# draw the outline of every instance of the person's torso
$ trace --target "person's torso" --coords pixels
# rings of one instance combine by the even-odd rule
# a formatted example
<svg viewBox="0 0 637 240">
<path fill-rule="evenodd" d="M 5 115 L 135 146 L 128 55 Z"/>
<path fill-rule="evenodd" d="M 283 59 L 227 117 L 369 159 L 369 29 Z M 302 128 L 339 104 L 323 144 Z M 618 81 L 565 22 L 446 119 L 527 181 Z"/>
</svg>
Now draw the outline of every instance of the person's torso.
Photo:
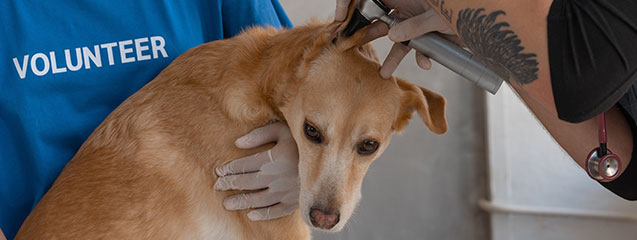
<svg viewBox="0 0 637 240">
<path fill-rule="evenodd" d="M 124 100 L 152 79 L 177 56 L 190 48 L 206 42 L 229 37 L 241 31 L 241 28 L 254 24 L 261 25 L 268 24 L 276 27 L 291 25 L 276 0 L 227 1 L 215 0 L 183 1 L 153 1 L 149 0 L 131 1 L 25 1 L 11 0 L 0 3 L 0 37 L 2 44 L 0 48 L 0 227 L 9 239 L 13 236 L 28 213 L 45 193 L 63 168 L 95 127 L 115 108 Z"/>
</svg>

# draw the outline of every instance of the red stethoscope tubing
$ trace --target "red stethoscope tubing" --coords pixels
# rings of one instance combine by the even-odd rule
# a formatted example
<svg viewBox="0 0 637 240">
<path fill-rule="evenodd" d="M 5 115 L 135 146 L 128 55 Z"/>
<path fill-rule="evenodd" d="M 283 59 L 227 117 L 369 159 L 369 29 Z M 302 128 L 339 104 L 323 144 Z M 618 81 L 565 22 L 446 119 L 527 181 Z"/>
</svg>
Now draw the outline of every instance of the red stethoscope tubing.
<svg viewBox="0 0 637 240">
<path fill-rule="evenodd" d="M 603 113 L 598 116 L 598 135 L 600 144 L 606 144 L 607 142 L 606 123 L 605 117 L 605 113 Z"/>
<path fill-rule="evenodd" d="M 607 135 L 606 124 L 605 113 L 603 113 L 598 116 L 598 129 L 599 149 L 598 156 L 604 156 L 608 154 L 607 145 Z"/>
</svg>

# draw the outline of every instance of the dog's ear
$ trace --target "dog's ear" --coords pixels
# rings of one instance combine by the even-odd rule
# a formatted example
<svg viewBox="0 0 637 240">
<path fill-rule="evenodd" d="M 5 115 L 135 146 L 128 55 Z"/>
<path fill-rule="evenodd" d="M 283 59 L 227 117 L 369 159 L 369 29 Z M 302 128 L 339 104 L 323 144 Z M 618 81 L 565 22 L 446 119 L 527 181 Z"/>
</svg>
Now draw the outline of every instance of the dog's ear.
<svg viewBox="0 0 637 240">
<path fill-rule="evenodd" d="M 437 134 L 444 134 L 447 130 L 447 123 L 445 113 L 445 109 L 446 101 L 444 97 L 427 89 L 408 82 L 397 77 L 397 83 L 401 90 L 401 104 L 398 116 L 397 117 L 393 124 L 393 129 L 398 132 L 402 131 L 408 123 L 415 111 L 416 111 L 427 127 L 433 132 Z"/>
<path fill-rule="evenodd" d="M 335 37 L 341 33 L 346 27 L 351 20 L 354 13 L 354 11 L 359 1 L 360 0 L 350 0 L 348 5 L 347 8 L 347 15 L 344 21 L 338 21 L 334 20 L 332 23 L 333 28 L 332 29 L 332 33 L 334 37 Z M 336 3 L 339 4 L 341 3 Z"/>
<path fill-rule="evenodd" d="M 339 49 L 343 51 L 351 49 L 355 47 L 359 47 L 364 44 L 362 41 L 365 36 L 369 26 L 364 27 L 356 31 L 353 35 L 349 36 L 345 36 L 344 31 L 353 19 L 354 11 L 360 0 L 351 0 L 348 6 L 348 13 L 346 19 L 342 22 L 334 22 L 335 25 L 331 36 L 333 42 L 337 47 Z"/>
</svg>

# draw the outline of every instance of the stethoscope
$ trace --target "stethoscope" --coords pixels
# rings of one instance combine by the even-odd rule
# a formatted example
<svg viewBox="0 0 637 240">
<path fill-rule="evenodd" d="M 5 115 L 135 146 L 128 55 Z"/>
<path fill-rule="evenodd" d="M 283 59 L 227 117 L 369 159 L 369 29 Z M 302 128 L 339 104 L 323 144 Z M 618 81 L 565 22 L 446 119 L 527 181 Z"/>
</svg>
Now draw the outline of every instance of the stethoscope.
<svg viewBox="0 0 637 240">
<path fill-rule="evenodd" d="M 590 177 L 597 181 L 611 181 L 617 178 L 619 170 L 622 166 L 619 157 L 611 152 L 607 147 L 607 135 L 606 128 L 605 113 L 603 113 L 598 116 L 598 129 L 599 147 L 592 150 L 588 155 L 586 165 L 586 171 Z"/>
</svg>

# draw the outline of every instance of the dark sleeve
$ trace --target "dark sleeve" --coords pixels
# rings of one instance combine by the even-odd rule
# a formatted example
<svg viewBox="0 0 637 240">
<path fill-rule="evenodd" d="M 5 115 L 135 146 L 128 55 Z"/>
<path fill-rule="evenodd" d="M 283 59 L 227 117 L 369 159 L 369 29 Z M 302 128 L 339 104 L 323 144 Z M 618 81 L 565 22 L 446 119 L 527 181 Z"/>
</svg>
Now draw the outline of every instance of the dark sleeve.
<svg viewBox="0 0 637 240">
<path fill-rule="evenodd" d="M 617 195 L 625 199 L 634 201 L 637 200 L 637 151 L 635 151 L 637 144 L 637 123 L 635 120 L 637 116 L 637 95 L 636 88 L 633 84 L 628 91 L 620 100 L 618 104 L 621 110 L 628 121 L 629 125 L 630 125 L 633 138 L 633 150 L 630 162 L 623 173 L 614 181 L 606 183 L 601 183 L 601 185 Z"/>
<path fill-rule="evenodd" d="M 566 121 L 575 123 L 589 119 L 609 109 L 624 95 L 637 79 L 637 1 L 633 0 L 555 0 L 551 6 L 547 20 L 548 24 L 548 43 L 550 72 L 554 98 L 559 118 Z"/>
</svg>

